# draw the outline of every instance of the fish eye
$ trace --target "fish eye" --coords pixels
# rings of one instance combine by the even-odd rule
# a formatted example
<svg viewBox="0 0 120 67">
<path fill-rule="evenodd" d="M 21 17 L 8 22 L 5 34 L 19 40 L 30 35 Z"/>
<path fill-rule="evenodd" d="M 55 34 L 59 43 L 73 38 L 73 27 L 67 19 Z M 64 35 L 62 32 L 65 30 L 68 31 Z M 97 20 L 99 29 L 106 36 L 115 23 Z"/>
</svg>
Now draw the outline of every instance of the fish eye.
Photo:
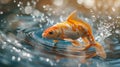
<svg viewBox="0 0 120 67">
<path fill-rule="evenodd" d="M 50 33 L 49 31 L 49 34 L 53 34 L 52 30 Z"/>
</svg>

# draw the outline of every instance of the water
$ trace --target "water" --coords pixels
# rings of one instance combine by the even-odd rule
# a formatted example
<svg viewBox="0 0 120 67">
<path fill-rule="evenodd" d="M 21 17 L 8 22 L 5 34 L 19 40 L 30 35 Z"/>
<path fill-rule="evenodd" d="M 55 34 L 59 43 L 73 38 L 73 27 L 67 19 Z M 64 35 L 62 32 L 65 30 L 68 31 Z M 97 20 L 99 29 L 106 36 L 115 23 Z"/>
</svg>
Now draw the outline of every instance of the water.
<svg viewBox="0 0 120 67">
<path fill-rule="evenodd" d="M 53 67 L 119 67 L 120 65 L 120 55 L 120 19 L 119 15 L 111 15 L 113 14 L 105 15 L 100 13 L 96 13 L 94 8 L 93 5 L 85 5 L 87 3 L 85 3 L 81 0 L 79 2 L 79 4 L 83 4 L 85 7 L 90 6 L 87 8 L 93 8 L 87 13 L 88 15 L 80 10 L 79 13 L 79 17 L 83 20 L 87 22 L 92 26 L 94 35 L 96 40 L 102 44 L 107 54 L 107 58 L 103 59 L 97 56 L 90 58 L 88 57 L 95 53 L 94 49 L 92 48 L 88 51 L 78 51 L 77 52 L 77 48 L 76 48 L 72 46 L 70 42 L 64 41 L 60 41 L 57 45 L 57 47 L 54 47 L 54 43 L 50 40 L 42 38 L 41 35 L 44 29 L 58 22 L 64 21 L 66 19 L 70 12 L 72 12 L 75 8 L 69 6 L 63 10 L 62 10 L 65 5 L 68 1 L 63 2 L 63 0 L 58 4 L 59 0 L 52 0 L 54 1 L 52 6 L 49 4 L 45 5 L 41 3 L 47 3 L 45 1 L 33 0 L 25 2 L 26 1 L 21 1 L 13 0 L 15 1 L 8 3 L 11 5 L 9 9 L 7 6 L 7 1 L 5 2 L 1 2 L 0 4 L 1 6 L 6 5 L 5 9 L 6 8 L 11 10 L 7 10 L 3 9 L 0 13 L 0 67 L 48 67 L 46 66 Z M 40 10 L 35 6 L 39 4 L 36 3 L 40 3 L 43 5 L 37 7 L 41 8 Z M 114 12 L 115 10 L 116 9 L 112 8 Z M 92 1 L 92 4 L 94 4 L 94 1 Z M 16 5 L 16 7 L 13 7 L 13 5 Z M 80 42 L 82 42 L 81 40 L 80 38 Z M 73 51 L 74 48 L 76 49 Z"/>
</svg>

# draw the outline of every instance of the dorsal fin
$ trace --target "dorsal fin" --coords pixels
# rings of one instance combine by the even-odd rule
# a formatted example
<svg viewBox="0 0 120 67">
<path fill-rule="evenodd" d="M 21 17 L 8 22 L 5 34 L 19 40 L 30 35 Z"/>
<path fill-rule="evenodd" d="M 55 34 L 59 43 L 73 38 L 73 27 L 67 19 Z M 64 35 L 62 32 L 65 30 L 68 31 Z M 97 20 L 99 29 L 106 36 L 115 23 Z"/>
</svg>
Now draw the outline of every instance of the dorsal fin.
<svg viewBox="0 0 120 67">
<path fill-rule="evenodd" d="M 77 16 L 77 10 L 75 10 L 68 16 L 67 20 L 68 22 L 66 23 L 69 23 L 70 21 L 70 23 L 79 22 L 80 24 L 85 26 L 89 28 L 90 30 L 91 28 L 89 24 L 85 22 Z M 73 22 L 71 22 L 71 21 L 72 21 Z"/>
<path fill-rule="evenodd" d="M 78 19 L 77 15 L 75 14 L 77 14 L 77 10 L 75 10 L 68 16 L 67 21 L 72 20 Z"/>
<path fill-rule="evenodd" d="M 83 23 L 84 23 L 84 21 L 80 19 L 77 15 L 77 10 L 72 11 L 74 12 L 70 12 L 72 13 L 68 16 L 67 21 L 72 21 L 70 20 L 74 21 L 77 21 Z"/>
</svg>

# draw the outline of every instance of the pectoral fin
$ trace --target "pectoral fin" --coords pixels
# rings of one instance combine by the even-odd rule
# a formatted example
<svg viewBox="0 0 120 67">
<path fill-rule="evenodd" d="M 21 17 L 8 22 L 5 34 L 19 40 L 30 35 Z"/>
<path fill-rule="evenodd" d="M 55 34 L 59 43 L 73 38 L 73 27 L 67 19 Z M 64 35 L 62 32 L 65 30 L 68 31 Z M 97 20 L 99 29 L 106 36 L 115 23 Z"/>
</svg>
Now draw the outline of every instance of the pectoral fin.
<svg viewBox="0 0 120 67">
<path fill-rule="evenodd" d="M 80 46 L 82 45 L 78 42 L 80 41 L 75 40 L 70 42 L 73 44 L 71 45 L 76 46 Z"/>
<path fill-rule="evenodd" d="M 82 39 L 85 45 L 88 44 L 89 44 L 89 42 L 87 38 L 86 37 L 82 37 Z"/>
<path fill-rule="evenodd" d="M 88 44 L 84 46 L 81 50 L 85 51 L 85 50 L 89 49 L 92 45 L 90 44 Z"/>
</svg>

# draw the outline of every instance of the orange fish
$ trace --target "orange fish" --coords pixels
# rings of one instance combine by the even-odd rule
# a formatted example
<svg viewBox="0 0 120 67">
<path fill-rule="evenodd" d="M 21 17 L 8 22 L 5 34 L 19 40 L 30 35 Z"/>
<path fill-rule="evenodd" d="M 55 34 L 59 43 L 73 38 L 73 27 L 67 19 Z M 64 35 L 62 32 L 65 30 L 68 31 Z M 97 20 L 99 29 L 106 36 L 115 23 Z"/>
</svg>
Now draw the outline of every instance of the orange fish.
<svg viewBox="0 0 120 67">
<path fill-rule="evenodd" d="M 53 39 L 55 43 L 56 42 L 57 44 L 58 40 L 64 40 L 69 41 L 75 46 L 79 46 L 81 45 L 79 41 L 77 39 L 81 37 L 85 44 L 85 45 L 81 50 L 85 51 L 86 50 L 91 47 L 94 47 L 96 50 L 96 54 L 101 57 L 104 58 L 106 58 L 106 54 L 102 45 L 95 41 L 94 37 L 92 33 L 92 30 L 89 24 L 83 21 L 76 16 L 76 12 L 78 11 L 73 11 L 68 17 L 66 21 L 59 23 L 56 24 L 48 28 L 42 33 L 42 37 L 50 39 Z"/>
</svg>

